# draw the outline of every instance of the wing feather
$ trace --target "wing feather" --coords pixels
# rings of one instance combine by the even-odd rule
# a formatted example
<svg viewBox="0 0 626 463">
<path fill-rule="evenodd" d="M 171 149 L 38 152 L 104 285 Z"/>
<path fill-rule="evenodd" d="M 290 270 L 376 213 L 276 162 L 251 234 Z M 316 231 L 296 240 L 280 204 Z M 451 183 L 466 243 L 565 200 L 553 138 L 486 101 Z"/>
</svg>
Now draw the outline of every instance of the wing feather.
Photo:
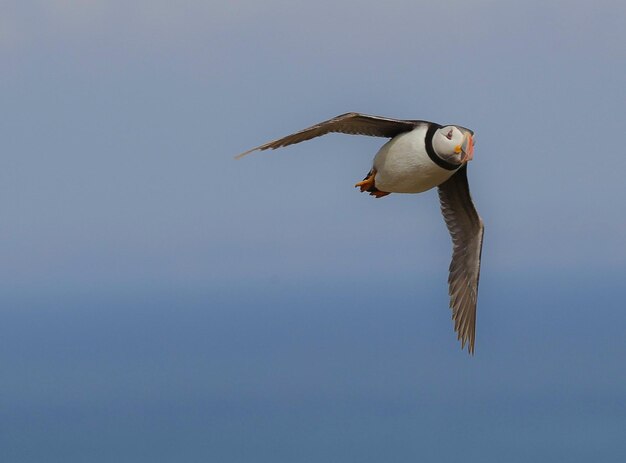
<svg viewBox="0 0 626 463">
<path fill-rule="evenodd" d="M 452 239 L 453 247 L 452 259 L 449 270 L 449 285 L 450 305 L 457 335 L 462 344 L 463 349 L 467 343 L 469 353 L 474 354 L 475 340 L 476 308 L 484 227 L 483 222 L 476 210 L 470 195 L 467 177 L 467 166 L 465 165 L 448 180 L 440 185 L 438 189 L 443 216 Z"/>
<path fill-rule="evenodd" d="M 362 135 L 391 138 L 401 133 L 410 131 L 422 124 L 427 124 L 427 121 L 409 120 L 400 120 L 352 112 L 344 114 L 289 135 L 256 147 L 249 150 L 236 156 L 237 159 L 258 150 L 276 149 L 305 141 L 330 133 L 341 133 L 355 135 Z"/>
</svg>

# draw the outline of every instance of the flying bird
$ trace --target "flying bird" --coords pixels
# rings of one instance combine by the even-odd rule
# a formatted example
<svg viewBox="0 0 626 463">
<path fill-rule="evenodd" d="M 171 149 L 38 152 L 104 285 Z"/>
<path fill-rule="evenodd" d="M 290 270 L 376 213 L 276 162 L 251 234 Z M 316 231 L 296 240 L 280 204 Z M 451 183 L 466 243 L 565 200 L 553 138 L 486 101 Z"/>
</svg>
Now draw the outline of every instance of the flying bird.
<svg viewBox="0 0 626 463">
<path fill-rule="evenodd" d="M 380 149 L 374 158 L 372 167 L 366 177 L 354 186 L 378 199 L 393 193 L 421 193 L 437 186 L 443 216 L 452 239 L 453 249 L 448 279 L 450 302 L 455 331 L 463 349 L 467 345 L 469 354 L 474 354 L 475 340 L 476 309 L 484 226 L 470 195 L 467 177 L 467 163 L 473 159 L 474 145 L 474 132 L 459 125 L 443 125 L 421 120 L 401 120 L 352 112 L 344 114 L 281 138 L 256 147 L 237 156 L 237 159 L 257 150 L 277 149 L 312 139 L 330 133 L 339 133 L 390 138 Z"/>
</svg>

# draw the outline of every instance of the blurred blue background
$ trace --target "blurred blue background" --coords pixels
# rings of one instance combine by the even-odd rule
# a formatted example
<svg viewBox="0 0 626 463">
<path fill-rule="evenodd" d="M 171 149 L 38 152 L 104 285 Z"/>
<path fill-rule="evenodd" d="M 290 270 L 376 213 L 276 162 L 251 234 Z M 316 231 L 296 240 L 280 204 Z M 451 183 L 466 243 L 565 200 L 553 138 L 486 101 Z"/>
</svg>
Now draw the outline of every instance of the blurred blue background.
<svg viewBox="0 0 626 463">
<path fill-rule="evenodd" d="M 0 8 L 2 167 L 0 171 L 0 457 L 3 462 L 343 462 L 418 461 L 525 462 L 530 461 L 621 462 L 626 451 L 626 313 L 623 293 L 626 274 L 625 90 L 626 60 L 626 3 L 616 1 L 438 2 L 163 1 L 5 1 Z M 446 279 L 451 247 L 434 192 L 374 199 L 352 188 L 368 171 L 372 156 L 385 140 L 333 135 L 275 152 L 257 153 L 237 162 L 234 154 L 347 111 L 461 124 L 477 132 L 476 156 L 469 169 L 471 192 L 486 225 L 475 358 L 460 350 L 447 307 Z"/>
</svg>

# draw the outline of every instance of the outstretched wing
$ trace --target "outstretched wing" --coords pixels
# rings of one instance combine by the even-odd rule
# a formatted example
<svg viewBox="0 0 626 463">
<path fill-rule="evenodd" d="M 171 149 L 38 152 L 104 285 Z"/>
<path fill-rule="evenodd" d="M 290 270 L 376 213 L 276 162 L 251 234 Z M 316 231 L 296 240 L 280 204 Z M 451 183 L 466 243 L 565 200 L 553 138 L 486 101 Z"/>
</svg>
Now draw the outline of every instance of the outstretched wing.
<svg viewBox="0 0 626 463">
<path fill-rule="evenodd" d="M 474 353 L 475 338 L 476 308 L 484 227 L 483 223 L 475 208 L 470 195 L 467 177 L 467 165 L 463 165 L 449 180 L 440 185 L 438 189 L 442 212 L 453 243 L 453 251 L 448 282 L 449 286 L 450 305 L 457 335 L 464 348 L 467 342 L 470 355 Z"/>
<path fill-rule="evenodd" d="M 427 124 L 423 121 L 400 120 L 368 115 L 353 112 L 344 114 L 297 132 L 259 146 L 240 154 L 235 158 L 240 158 L 254 151 L 259 150 L 274 149 L 298 143 L 333 132 L 338 133 L 384 137 L 391 138 L 401 133 L 410 131 L 422 124 Z"/>
</svg>

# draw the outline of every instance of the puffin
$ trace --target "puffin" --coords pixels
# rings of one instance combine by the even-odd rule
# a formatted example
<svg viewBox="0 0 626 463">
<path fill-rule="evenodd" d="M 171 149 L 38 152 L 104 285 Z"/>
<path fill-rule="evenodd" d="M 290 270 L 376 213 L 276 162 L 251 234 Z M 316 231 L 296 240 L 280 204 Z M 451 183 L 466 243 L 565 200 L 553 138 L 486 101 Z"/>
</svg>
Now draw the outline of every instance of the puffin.
<svg viewBox="0 0 626 463">
<path fill-rule="evenodd" d="M 437 187 L 442 214 L 452 241 L 452 259 L 449 267 L 448 290 L 455 332 L 463 350 L 466 346 L 470 355 L 475 353 L 476 310 L 484 229 L 484 224 L 475 207 L 470 194 L 467 175 L 467 164 L 474 156 L 474 131 L 458 125 L 443 125 L 423 120 L 403 120 L 352 112 L 346 113 L 291 134 L 253 148 L 238 155 L 236 160 L 255 151 L 281 148 L 332 133 L 381 137 L 389 139 L 375 155 L 370 172 L 354 186 L 378 199 L 393 193 L 420 193 Z"/>
</svg>

